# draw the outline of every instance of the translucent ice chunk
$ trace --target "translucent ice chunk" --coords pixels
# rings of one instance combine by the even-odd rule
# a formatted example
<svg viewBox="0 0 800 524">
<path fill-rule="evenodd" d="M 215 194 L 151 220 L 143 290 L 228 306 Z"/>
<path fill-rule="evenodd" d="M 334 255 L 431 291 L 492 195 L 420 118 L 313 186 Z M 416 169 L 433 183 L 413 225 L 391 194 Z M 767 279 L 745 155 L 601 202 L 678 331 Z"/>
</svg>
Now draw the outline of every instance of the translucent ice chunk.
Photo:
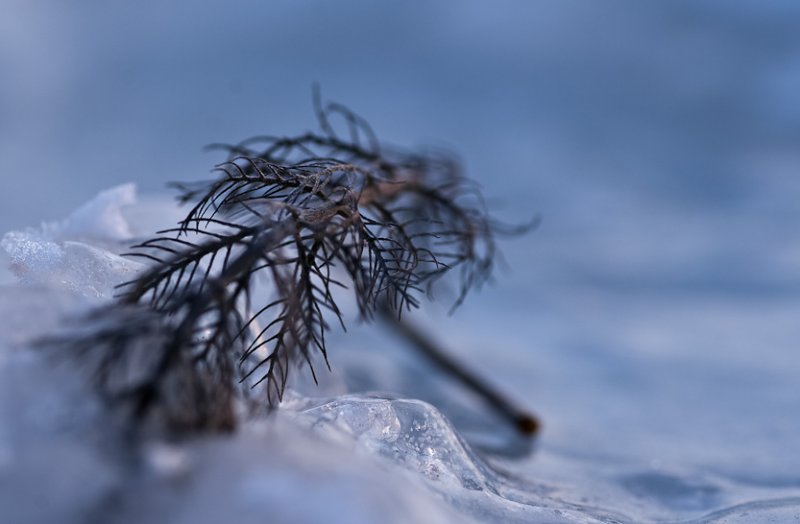
<svg viewBox="0 0 800 524">
<path fill-rule="evenodd" d="M 547 496 L 548 487 L 512 479 L 496 471 L 472 451 L 438 410 L 429 404 L 418 400 L 381 398 L 359 395 L 350 395 L 315 404 L 311 400 L 293 399 L 286 407 L 297 411 L 298 419 L 329 438 L 337 434 L 345 440 L 352 439 L 355 443 L 357 452 L 366 450 L 409 472 L 413 478 L 421 478 L 461 514 L 461 521 L 466 518 L 484 522 L 600 522 L 591 516 Z"/>
<path fill-rule="evenodd" d="M 454 484 L 464 488 L 477 490 L 488 489 L 493 490 L 491 472 L 473 454 L 438 411 L 427 403 L 416 400 L 395 400 L 354 396 L 343 396 L 304 412 L 314 418 L 314 426 L 330 425 L 351 435 L 363 445 L 432 480 Z"/>
<path fill-rule="evenodd" d="M 135 202 L 135 185 L 125 184 L 101 192 L 92 200 L 80 207 L 64 220 L 45 224 L 40 227 L 6 233 L 0 243 L 9 260 L 11 270 L 24 282 L 68 289 L 80 295 L 104 299 L 111 296 L 115 285 L 128 280 L 142 265 L 123 258 L 98 246 L 128 240 L 131 236 L 130 228 L 122 213 L 122 208 Z"/>
<path fill-rule="evenodd" d="M 57 222 L 43 224 L 42 228 L 44 235 L 57 240 L 77 239 L 79 238 L 110 241 L 119 241 L 132 239 L 131 228 L 122 211 L 123 207 L 135 204 L 137 200 L 135 184 L 127 183 L 101 191 L 91 200 L 87 202 L 74 211 L 64 220 Z"/>
</svg>

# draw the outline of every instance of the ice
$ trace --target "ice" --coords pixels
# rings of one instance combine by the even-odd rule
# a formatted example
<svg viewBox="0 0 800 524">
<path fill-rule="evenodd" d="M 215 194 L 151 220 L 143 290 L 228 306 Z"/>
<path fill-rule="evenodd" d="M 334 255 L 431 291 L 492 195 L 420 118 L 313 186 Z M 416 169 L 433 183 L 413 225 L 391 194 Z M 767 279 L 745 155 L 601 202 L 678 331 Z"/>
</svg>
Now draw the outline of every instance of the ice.
<svg viewBox="0 0 800 524">
<path fill-rule="evenodd" d="M 346 436 L 356 442 L 358 451 L 382 458 L 422 479 L 432 491 L 437 492 L 457 510 L 461 512 L 461 518 L 473 517 L 480 521 L 503 522 L 530 522 L 543 520 L 549 522 L 592 522 L 593 518 L 547 496 L 552 489 L 545 485 L 526 482 L 505 475 L 495 470 L 477 455 L 436 408 L 420 400 L 383 398 L 374 396 L 346 395 L 319 404 L 310 399 L 289 401 L 287 409 L 297 411 L 297 419 L 318 434 Z"/>
<path fill-rule="evenodd" d="M 73 212 L 64 220 L 42 224 L 39 228 L 8 232 L 4 235 L 0 244 L 10 261 L 10 269 L 25 282 L 66 288 L 76 293 L 100 299 L 110 297 L 116 285 L 130 279 L 135 272 L 141 269 L 141 264 L 123 258 L 99 246 L 117 245 L 132 238 L 131 227 L 121 211 L 136 202 L 136 192 L 134 184 L 124 184 L 100 192 L 96 197 Z"/>
<path fill-rule="evenodd" d="M 604 268 L 572 262 L 575 274 L 604 276 L 567 282 L 559 256 L 570 251 L 563 238 L 542 233 L 541 243 L 553 259 L 534 267 L 555 282 L 524 308 L 514 306 L 531 295 L 524 289 L 507 291 L 494 313 L 469 304 L 454 319 L 441 318 L 435 308 L 416 318 L 424 327 L 446 329 L 448 343 L 460 348 L 471 365 L 485 364 L 485 375 L 504 378 L 503 387 L 544 416 L 545 431 L 538 445 L 501 456 L 503 441 L 485 442 L 485 435 L 503 435 L 502 423 L 382 332 L 359 327 L 331 337 L 332 374 L 323 374 L 321 387 L 299 373 L 276 416 L 247 420 L 236 433 L 182 441 L 130 440 L 87 388 L 84 375 L 69 362 L 28 346 L 33 338 L 58 332 L 64 320 L 72 323 L 88 308 L 111 299 L 113 287 L 142 268 L 118 256 L 132 236 L 146 235 L 146 216 L 174 217 L 176 209 L 163 198 L 134 203 L 133 187 L 127 185 L 104 192 L 63 221 L 5 235 L 1 244 L 18 282 L 0 287 L 0 495 L 0 522 L 169 522 L 200 524 L 216 522 L 467 522 L 637 523 L 642 522 L 788 522 L 800 515 L 800 459 L 795 442 L 800 422 L 785 414 L 797 412 L 795 342 L 798 307 L 768 292 L 733 298 L 690 286 L 654 296 L 624 295 L 626 300 L 599 300 L 598 287 L 611 286 L 640 271 L 643 278 L 670 267 L 654 254 L 617 269 L 614 259 Z M 670 247 L 674 265 L 713 257 L 713 246 L 689 239 Z M 481 338 L 487 319 L 505 339 Z M 771 263 L 750 252 L 750 266 Z M 754 340 L 766 343 L 757 355 L 751 348 Z M 491 360 L 481 351 L 490 346 Z"/>
<path fill-rule="evenodd" d="M 84 238 L 96 240 L 124 241 L 132 239 L 131 227 L 123 214 L 123 208 L 136 203 L 136 186 L 130 182 L 101 191 L 91 200 L 74 211 L 63 221 L 43 224 L 42 230 L 46 236 L 56 239 Z"/>
<path fill-rule="evenodd" d="M 477 491 L 486 489 L 497 491 L 489 479 L 489 471 L 473 454 L 439 412 L 428 404 L 417 400 L 350 397 L 344 396 L 322 405 L 305 409 L 302 412 L 315 430 L 329 432 L 333 430 L 344 431 L 366 448 L 395 462 L 429 479 L 455 487 Z"/>
</svg>

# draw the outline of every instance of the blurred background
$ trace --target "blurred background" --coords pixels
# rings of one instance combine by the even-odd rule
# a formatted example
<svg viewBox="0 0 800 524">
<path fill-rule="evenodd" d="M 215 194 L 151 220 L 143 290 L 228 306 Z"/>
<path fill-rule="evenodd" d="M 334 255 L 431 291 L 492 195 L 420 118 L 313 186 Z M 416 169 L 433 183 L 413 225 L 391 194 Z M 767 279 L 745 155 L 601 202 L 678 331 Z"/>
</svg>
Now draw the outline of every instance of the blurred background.
<svg viewBox="0 0 800 524">
<path fill-rule="evenodd" d="M 540 412 L 546 423 L 537 475 L 567 475 L 562 458 L 593 450 L 594 457 L 625 456 L 633 464 L 611 488 L 656 501 L 671 478 L 684 483 L 665 511 L 710 509 L 740 497 L 718 498 L 703 475 L 714 474 L 752 486 L 800 489 L 800 452 L 796 445 L 800 401 L 794 384 L 800 371 L 800 201 L 800 4 L 795 0 L 548 1 L 302 2 L 158 2 L 3 0 L 0 25 L 0 231 L 60 218 L 104 188 L 133 180 L 144 193 L 162 192 L 168 181 L 205 178 L 222 155 L 201 151 L 206 143 L 236 141 L 257 134 L 294 134 L 316 127 L 311 106 L 311 85 L 320 82 L 324 98 L 344 103 L 366 118 L 384 141 L 403 146 L 445 145 L 460 154 L 471 176 L 481 182 L 497 216 L 510 221 L 544 219 L 536 233 L 504 244 L 510 271 L 450 319 L 434 307 L 426 323 L 486 374 L 504 379 L 507 390 Z M 665 468 L 672 477 L 646 477 Z M 574 481 L 586 473 L 577 465 Z"/>
<path fill-rule="evenodd" d="M 712 206 L 731 211 L 760 204 L 767 184 L 800 184 L 787 166 L 797 165 L 800 107 L 797 94 L 800 90 L 800 6 L 792 0 L 759 2 L 732 0 L 651 2 L 507 1 L 439 1 L 381 5 L 358 2 L 209 2 L 129 3 L 82 0 L 75 2 L 3 0 L 0 30 L 0 149 L 2 229 L 60 216 L 104 187 L 132 179 L 145 191 L 162 190 L 166 181 L 204 176 L 219 156 L 200 152 L 205 143 L 236 140 L 260 133 L 294 133 L 314 126 L 310 104 L 312 82 L 320 81 L 325 97 L 345 103 L 366 117 L 385 140 L 404 145 L 445 143 L 461 154 L 472 173 L 513 212 L 522 207 L 551 218 L 578 194 L 599 192 L 679 206 L 687 213 Z M 584 209 L 585 214 L 603 214 L 603 209 Z"/>
</svg>

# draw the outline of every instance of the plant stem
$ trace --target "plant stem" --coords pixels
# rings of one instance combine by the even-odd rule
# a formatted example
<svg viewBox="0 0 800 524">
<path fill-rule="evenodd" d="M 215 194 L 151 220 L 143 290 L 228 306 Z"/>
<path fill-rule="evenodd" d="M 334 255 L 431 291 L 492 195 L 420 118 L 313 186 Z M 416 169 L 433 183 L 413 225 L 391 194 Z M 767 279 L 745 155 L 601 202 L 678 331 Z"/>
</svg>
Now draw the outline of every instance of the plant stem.
<svg viewBox="0 0 800 524">
<path fill-rule="evenodd" d="M 480 396 L 500 415 L 512 424 L 522 435 L 533 436 L 537 434 L 541 426 L 537 417 L 518 407 L 500 392 L 445 352 L 428 336 L 407 321 L 402 319 L 384 303 L 378 310 L 381 318 L 399 334 L 413 345 L 416 350 L 443 371 Z"/>
</svg>

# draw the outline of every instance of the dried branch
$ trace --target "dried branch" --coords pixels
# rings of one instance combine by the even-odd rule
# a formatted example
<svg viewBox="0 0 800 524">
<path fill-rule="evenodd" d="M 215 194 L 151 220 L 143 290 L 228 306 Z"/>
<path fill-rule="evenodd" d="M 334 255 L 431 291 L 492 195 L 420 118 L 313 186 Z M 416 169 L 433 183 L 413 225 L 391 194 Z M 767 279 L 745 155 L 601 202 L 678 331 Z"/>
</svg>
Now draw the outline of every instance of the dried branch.
<svg viewBox="0 0 800 524">
<path fill-rule="evenodd" d="M 136 419 L 152 416 L 178 429 L 229 428 L 235 424 L 233 399 L 262 395 L 271 407 L 281 401 L 292 366 L 305 362 L 316 380 L 315 353 L 329 366 L 325 335 L 332 321 L 344 327 L 344 318 L 336 299 L 347 289 L 354 295 L 361 317 L 371 319 L 380 308 L 388 307 L 397 315 L 419 305 L 420 296 L 445 274 L 458 269 L 459 291 L 455 308 L 469 292 L 491 278 L 496 254 L 495 235 L 497 228 L 488 215 L 476 186 L 462 176 L 458 162 L 445 154 L 410 154 L 383 149 L 365 121 L 339 104 L 322 105 L 317 95 L 314 104 L 322 132 L 289 137 L 258 137 L 233 145 L 214 145 L 228 152 L 228 160 L 216 167 L 219 177 L 205 183 L 177 184 L 179 200 L 192 206 L 179 225 L 133 247 L 129 255 L 152 263 L 149 269 L 121 287 L 117 302 L 91 316 L 87 329 L 67 340 L 90 367 L 99 390 L 110 402 L 123 404 Z M 257 275 L 265 275 L 273 296 L 262 303 L 252 304 Z M 342 138 L 331 121 L 334 116 L 342 119 L 347 138 Z"/>
</svg>

